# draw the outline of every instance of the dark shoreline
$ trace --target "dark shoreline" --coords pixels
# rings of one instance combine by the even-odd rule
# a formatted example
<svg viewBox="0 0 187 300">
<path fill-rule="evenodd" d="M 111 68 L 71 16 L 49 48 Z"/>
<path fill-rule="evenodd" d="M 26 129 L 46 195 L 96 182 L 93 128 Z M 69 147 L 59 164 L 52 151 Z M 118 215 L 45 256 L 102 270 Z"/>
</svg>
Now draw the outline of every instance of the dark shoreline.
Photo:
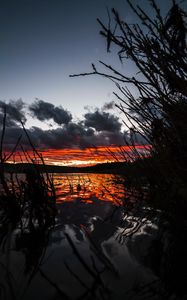
<svg viewBox="0 0 187 300">
<path fill-rule="evenodd" d="M 92 166 L 81 167 L 61 166 L 45 165 L 41 164 L 23 163 L 14 163 L 16 164 L 9 163 L 5 163 L 0 165 L 0 170 L 1 172 L 14 173 L 26 173 L 33 169 L 43 173 L 47 172 L 48 173 L 98 173 L 105 174 L 103 173 L 112 174 L 120 174 L 124 173 L 125 165 L 127 163 L 121 162 L 112 162 L 110 163 L 105 163 L 99 164 Z"/>
</svg>

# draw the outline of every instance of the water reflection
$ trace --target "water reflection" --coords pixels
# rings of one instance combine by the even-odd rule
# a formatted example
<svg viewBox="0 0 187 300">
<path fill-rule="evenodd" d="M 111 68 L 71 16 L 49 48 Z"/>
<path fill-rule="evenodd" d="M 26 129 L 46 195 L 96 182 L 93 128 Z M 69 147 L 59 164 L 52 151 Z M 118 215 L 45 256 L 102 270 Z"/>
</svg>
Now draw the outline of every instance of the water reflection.
<svg viewBox="0 0 187 300">
<path fill-rule="evenodd" d="M 122 204 L 122 200 L 124 199 L 124 186 L 121 184 L 117 185 L 113 183 L 116 179 L 116 176 L 109 174 L 54 174 L 54 181 L 58 202 L 59 203 L 68 201 L 72 201 L 76 200 L 81 201 L 88 203 L 92 203 L 95 201 L 109 201 L 115 204 Z"/>
<path fill-rule="evenodd" d="M 76 300 L 80 299 L 119 300 L 169 299 L 169 295 L 167 294 L 159 277 L 151 268 L 152 260 L 151 250 L 160 236 L 159 225 L 159 215 L 140 204 L 128 211 L 124 201 L 124 190 L 123 185 L 114 185 L 114 176 L 110 175 L 86 174 L 54 174 L 54 181 L 58 199 L 58 213 L 54 227 L 43 230 L 39 228 L 30 232 L 26 232 L 21 236 L 19 227 L 14 231 L 14 235 L 7 237 L 5 245 L 1 245 L 0 266 L 0 299 L 26 300 L 41 299 L 51 300 L 56 299 L 69 299 Z"/>
</svg>

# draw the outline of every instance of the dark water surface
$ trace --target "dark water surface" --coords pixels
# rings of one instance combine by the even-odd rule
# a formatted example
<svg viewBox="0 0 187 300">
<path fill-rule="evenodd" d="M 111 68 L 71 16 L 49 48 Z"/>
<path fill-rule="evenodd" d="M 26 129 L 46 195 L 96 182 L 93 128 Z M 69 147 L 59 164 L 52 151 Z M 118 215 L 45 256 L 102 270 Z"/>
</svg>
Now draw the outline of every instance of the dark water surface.
<svg viewBox="0 0 187 300">
<path fill-rule="evenodd" d="M 1 246 L 0 261 L 0 299 L 18 299 L 28 300 L 43 299 L 47 300 L 60 299 L 109 299 L 114 300 L 135 299 L 181 299 L 170 293 L 166 292 L 163 282 L 156 272 L 160 254 L 159 241 L 163 238 L 158 227 L 159 219 L 159 212 L 154 213 L 147 207 L 140 203 L 137 208 L 132 207 L 129 211 L 124 200 L 124 186 L 113 183 L 114 175 L 88 174 L 54 174 L 55 186 L 58 198 L 58 212 L 54 227 L 46 232 L 37 231 L 33 233 L 25 233 L 24 237 L 19 238 L 19 229 L 9 237 L 5 247 Z M 168 238 L 166 233 L 164 239 Z"/>
</svg>

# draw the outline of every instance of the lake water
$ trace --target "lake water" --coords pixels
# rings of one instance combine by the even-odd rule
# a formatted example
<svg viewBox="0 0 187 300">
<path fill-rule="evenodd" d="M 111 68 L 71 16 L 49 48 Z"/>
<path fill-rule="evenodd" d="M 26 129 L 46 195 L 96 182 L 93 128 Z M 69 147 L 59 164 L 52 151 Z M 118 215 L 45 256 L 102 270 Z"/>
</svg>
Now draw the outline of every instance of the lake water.
<svg viewBox="0 0 187 300">
<path fill-rule="evenodd" d="M 153 263 L 149 254 L 154 244 L 158 239 L 158 216 L 150 213 L 148 208 L 141 204 L 136 208 L 126 209 L 130 207 L 124 201 L 125 192 L 123 184 L 116 184 L 115 181 L 119 182 L 119 178 L 106 174 L 54 174 L 54 180 L 57 197 L 57 206 L 58 212 L 55 225 L 49 232 L 26 234 L 22 239 L 11 236 L 7 245 L 9 252 L 1 246 L 0 267 L 0 299 L 28 300 L 43 299 L 47 300 L 60 299 L 109 299 L 113 300 L 168 299 L 159 278 L 151 267 Z"/>
<path fill-rule="evenodd" d="M 72 201 L 79 201 L 87 203 L 94 203 L 98 201 L 112 202 L 110 204 L 118 205 L 122 204 L 124 197 L 124 186 L 121 184 L 116 185 L 115 183 L 118 179 L 118 177 L 114 175 L 108 174 L 87 174 L 81 173 L 83 174 L 54 174 L 54 182 L 56 190 L 57 198 L 57 202 L 60 203 Z"/>
</svg>

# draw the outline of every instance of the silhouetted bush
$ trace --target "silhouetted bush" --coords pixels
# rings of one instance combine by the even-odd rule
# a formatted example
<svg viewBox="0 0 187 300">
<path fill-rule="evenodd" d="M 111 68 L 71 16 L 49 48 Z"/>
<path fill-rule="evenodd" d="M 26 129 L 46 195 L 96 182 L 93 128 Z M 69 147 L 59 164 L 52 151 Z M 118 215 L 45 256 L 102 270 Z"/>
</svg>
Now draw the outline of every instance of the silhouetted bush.
<svg viewBox="0 0 187 300">
<path fill-rule="evenodd" d="M 186 218 L 186 215 L 182 213 L 187 210 L 187 189 L 186 185 L 187 169 L 187 80 L 186 21 L 186 15 L 180 6 L 173 1 L 172 6 L 167 15 L 163 16 L 159 8 L 154 0 L 149 1 L 151 10 L 154 15 L 150 17 L 141 7 L 133 5 L 131 0 L 127 1 L 139 22 L 138 24 L 129 24 L 121 18 L 119 13 L 114 9 L 109 14 L 108 26 L 98 19 L 101 29 L 100 34 L 106 39 L 107 45 L 107 51 L 111 51 L 111 46 L 115 44 L 120 61 L 125 64 L 126 59 L 131 60 L 135 65 L 137 69 L 137 73 L 133 76 L 120 72 L 112 66 L 101 61 L 100 63 L 104 70 L 99 70 L 97 66 L 92 65 L 93 69 L 90 73 L 85 73 L 71 76 L 99 75 L 103 76 L 114 81 L 118 89 L 119 93 L 114 93 L 120 103 L 116 105 L 124 115 L 123 121 L 129 131 L 129 139 L 124 141 L 128 144 L 134 145 L 143 142 L 151 145 L 150 158 L 147 162 L 143 159 L 139 165 L 143 175 L 146 179 L 149 190 L 149 201 L 166 211 L 171 211 Z M 138 183 L 138 178 L 134 172 L 133 178 L 129 178 L 129 181 Z M 140 157 L 137 152 L 137 157 Z M 142 179 L 139 179 L 140 184 Z"/>
</svg>

